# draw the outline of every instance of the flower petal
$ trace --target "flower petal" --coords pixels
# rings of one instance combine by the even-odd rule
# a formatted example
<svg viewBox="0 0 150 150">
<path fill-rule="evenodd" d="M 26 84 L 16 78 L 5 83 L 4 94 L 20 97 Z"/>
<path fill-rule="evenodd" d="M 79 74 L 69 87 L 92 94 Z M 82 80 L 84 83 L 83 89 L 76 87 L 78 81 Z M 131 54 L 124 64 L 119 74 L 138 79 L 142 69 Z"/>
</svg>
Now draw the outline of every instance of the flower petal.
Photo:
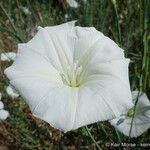
<svg viewBox="0 0 150 150">
<path fill-rule="evenodd" d="M 0 101 L 0 109 L 3 109 L 4 107 L 4 105 L 2 101 Z"/>
<path fill-rule="evenodd" d="M 82 85 L 79 89 L 79 100 L 78 100 L 76 116 L 74 125 L 74 129 L 75 129 L 84 125 L 85 125 L 99 121 L 102 121 L 110 119 L 118 116 L 123 113 L 127 112 L 129 108 L 133 106 L 132 102 L 130 89 L 125 86 L 121 83 L 115 78 L 111 76 L 107 75 L 99 75 L 99 77 L 93 77 L 93 79 L 86 83 Z"/>
<path fill-rule="evenodd" d="M 139 136 L 148 129 L 150 128 L 150 121 L 148 122 L 143 122 L 140 118 L 140 121 L 137 117 L 136 119 L 134 119 L 132 127 L 131 134 L 130 136 L 133 137 L 137 137 Z M 116 119 L 114 119 L 110 121 L 111 125 L 112 125 L 117 129 L 124 134 L 124 135 L 129 136 L 131 125 L 131 120 L 133 119 L 129 119 L 129 118 L 125 120 L 124 121 L 124 122 L 118 125 L 116 125 L 116 124 L 118 120 L 118 118 Z M 144 117 L 143 115 L 142 118 Z"/>
<path fill-rule="evenodd" d="M 137 97 L 138 97 L 138 102 L 136 108 L 136 109 L 141 110 L 141 108 L 144 108 L 146 106 L 150 106 L 150 103 L 148 98 L 146 94 L 144 93 L 142 93 L 138 91 L 132 91 L 132 96 L 134 103 Z M 139 95 L 139 97 L 137 96 Z"/>
<path fill-rule="evenodd" d="M 103 63 L 107 61 L 115 60 L 120 59 L 124 59 L 124 53 L 122 49 L 113 41 L 109 38 L 105 36 L 100 32 L 97 31 L 97 30 L 90 28 L 86 31 L 83 31 L 86 29 L 77 27 L 75 29 L 77 33 L 75 34 L 79 35 L 79 42 L 76 42 L 75 57 L 76 60 L 80 60 L 80 65 L 87 65 L 90 63 L 94 64 L 99 63 Z M 78 32 L 78 28 L 80 29 Z M 83 35 L 81 34 L 82 32 L 83 34 Z"/>
<path fill-rule="evenodd" d="M 5 53 L 1 53 L 1 61 L 7 61 L 14 60 L 16 56 L 16 53 L 12 52 L 9 52 Z"/>
<path fill-rule="evenodd" d="M 47 38 L 49 38 L 49 42 L 52 45 L 55 52 L 62 67 L 66 67 L 66 64 L 71 63 L 73 63 L 73 55 L 76 37 L 73 29 L 75 28 L 74 25 L 75 21 L 71 21 L 73 22 L 66 23 L 58 26 L 52 27 L 45 27 L 45 33 L 49 33 L 47 34 Z"/>
<path fill-rule="evenodd" d="M 0 109 L 0 120 L 4 120 L 7 119 L 7 118 L 9 115 L 8 111 L 2 109 L 1 111 Z"/>
<path fill-rule="evenodd" d="M 123 83 L 123 85 L 127 86 L 128 89 L 130 89 L 128 74 L 128 71 L 129 59 L 119 59 L 121 60 L 117 59 L 119 60 L 108 61 L 103 63 L 97 63 L 91 64 L 93 63 L 89 64 L 90 65 L 86 68 L 86 72 L 84 75 L 83 73 L 84 77 L 86 73 L 86 76 L 90 79 L 90 76 L 97 75 L 95 76 L 102 75 L 106 75 L 106 76 L 108 75 L 118 79 L 118 83 L 119 82 Z"/>
<path fill-rule="evenodd" d="M 124 59 L 124 53 L 123 49 L 120 48 L 114 41 L 109 38 L 105 36 L 102 40 L 103 41 L 101 41 L 97 43 L 96 44 L 94 48 L 95 50 L 95 55 L 93 55 L 91 62 L 92 60 L 92 63 L 96 62 L 94 63 L 99 63 L 108 61 L 120 59 Z"/>
<path fill-rule="evenodd" d="M 10 85 L 6 88 L 6 90 L 8 95 L 12 97 L 13 98 L 15 98 L 19 96 L 19 95 L 15 89 Z"/>
<path fill-rule="evenodd" d="M 66 0 L 67 2 L 70 6 L 70 7 L 77 8 L 78 7 L 78 3 L 74 0 Z"/>
<path fill-rule="evenodd" d="M 98 31 L 93 27 L 81 27 L 77 26 L 72 30 L 74 30 L 74 34 L 76 38 L 75 37 L 74 46 L 74 58 L 75 62 L 77 59 L 78 61 L 87 57 L 87 52 L 89 55 L 89 52 L 93 50 L 93 47 L 98 40 L 100 42 L 105 37 L 102 33 Z"/>
<path fill-rule="evenodd" d="M 148 129 L 150 128 L 150 118 L 149 114 L 150 110 L 147 111 L 147 114 L 144 115 L 142 109 L 147 106 L 150 106 L 150 103 L 145 93 L 142 93 L 142 94 L 137 91 L 133 91 L 132 94 L 132 95 L 134 102 L 136 101 L 134 99 L 137 98 L 138 94 L 140 94 L 137 105 L 136 106 L 135 117 L 134 115 L 133 121 L 131 133 L 131 137 L 135 137 L 139 136 Z M 128 136 L 129 136 L 131 126 L 132 118 L 133 117 L 125 117 L 124 115 L 125 119 L 124 122 L 120 123 L 122 124 L 117 125 L 118 120 L 123 117 L 121 116 L 119 117 L 114 119 L 110 121 L 111 124 L 121 132 L 125 135 Z"/>
<path fill-rule="evenodd" d="M 46 82 L 48 81 L 43 79 L 37 78 L 22 78 L 20 79 L 16 79 L 11 81 L 11 84 L 16 87 L 29 106 L 33 114 L 37 117 L 48 122 L 48 123 L 54 127 L 64 131 L 66 132 L 72 129 L 74 121 L 77 99 L 78 88 L 72 88 L 68 86 L 65 86 L 61 84 L 51 83 L 53 82 Z"/>
<path fill-rule="evenodd" d="M 59 54 L 61 49 L 63 47 L 59 46 L 59 49 L 55 45 L 58 43 L 54 43 L 52 36 L 56 37 L 56 38 L 61 41 L 59 43 L 63 44 L 61 45 L 66 45 L 61 43 L 64 42 L 66 38 L 66 34 L 67 36 L 69 32 L 71 35 L 71 32 L 70 32 L 73 27 L 75 23 L 75 21 L 70 22 L 66 23 L 65 23 L 61 25 L 49 27 L 44 27 L 46 28 L 39 27 L 39 31 L 37 33 L 28 43 L 18 44 L 18 50 L 21 51 L 24 49 L 24 46 L 28 47 L 24 50 L 33 51 L 35 54 L 35 52 L 46 58 L 53 66 L 54 67 L 58 70 L 62 72 L 62 65 L 60 59 L 63 59 L 62 55 Z M 65 37 L 61 37 L 62 34 Z M 64 51 L 69 49 L 63 49 Z M 71 52 L 67 54 L 67 55 L 71 53 Z"/>
<path fill-rule="evenodd" d="M 12 66 L 8 67 L 5 71 L 4 73 L 6 74 L 9 79 L 13 80 L 17 78 L 32 77 L 39 77 L 47 79 L 48 81 L 61 82 L 61 78 L 58 71 L 53 67 L 45 57 L 40 55 L 32 50 L 30 52 L 27 48 L 29 47 L 24 46 L 23 45 L 22 50 L 21 49 L 18 53 L 15 61 Z"/>
</svg>

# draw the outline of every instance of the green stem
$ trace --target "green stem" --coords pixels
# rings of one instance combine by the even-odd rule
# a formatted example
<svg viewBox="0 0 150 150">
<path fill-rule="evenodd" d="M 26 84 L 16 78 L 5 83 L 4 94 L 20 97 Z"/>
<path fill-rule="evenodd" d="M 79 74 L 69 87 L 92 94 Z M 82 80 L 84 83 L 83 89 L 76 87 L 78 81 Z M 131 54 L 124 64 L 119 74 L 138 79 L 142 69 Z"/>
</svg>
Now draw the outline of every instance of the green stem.
<svg viewBox="0 0 150 150">
<path fill-rule="evenodd" d="M 131 124 L 129 132 L 129 141 L 131 137 L 131 133 L 133 125 L 133 124 L 135 113 L 136 108 L 138 101 L 139 96 L 141 92 L 142 91 L 138 91 L 138 95 L 137 95 L 134 107 L 133 112 L 132 121 L 131 119 Z"/>
<path fill-rule="evenodd" d="M 142 70 L 144 70 L 144 76 L 145 74 L 143 81 L 143 91 L 147 90 L 146 89 L 147 82 L 148 72 L 148 66 L 149 62 L 148 53 L 148 41 L 147 36 L 148 32 L 147 27 L 148 29 L 147 23 L 148 19 L 147 21 L 147 9 L 148 11 L 147 6 L 147 0 L 145 0 L 144 3 L 144 22 L 143 33 L 144 31 L 143 39 L 144 49 L 143 64 Z"/>
<path fill-rule="evenodd" d="M 99 150 L 103 150 L 101 148 L 97 143 L 89 130 L 87 126 L 85 126 L 85 128 L 91 139 Z"/>
<path fill-rule="evenodd" d="M 101 128 L 104 133 L 107 139 L 108 137 L 110 141 L 113 142 L 113 141 L 110 137 L 110 133 L 109 135 L 103 126 L 103 124 L 101 123 L 97 123 L 97 127 L 99 131 Z"/>
<path fill-rule="evenodd" d="M 118 139 L 120 143 L 122 142 L 119 132 L 115 129 Z"/>
<path fill-rule="evenodd" d="M 87 4 L 86 9 L 86 22 L 88 26 L 93 26 L 93 8 L 92 3 L 90 0 Z"/>
<path fill-rule="evenodd" d="M 11 25 L 13 29 L 16 33 L 17 38 L 18 36 L 21 42 L 22 41 L 24 40 L 20 37 L 22 36 L 19 36 L 19 33 L 17 29 L 10 16 L 6 11 L 2 4 L 3 3 L 0 3 L 0 7 L 10 22 Z"/>
<path fill-rule="evenodd" d="M 146 90 L 146 87 L 148 75 L 148 68 L 149 64 L 148 51 L 148 47 L 147 32 L 147 9 L 148 11 L 147 6 L 147 0 L 144 0 L 144 15 L 143 17 L 144 21 L 143 30 L 144 34 L 143 37 L 144 53 L 142 63 L 142 71 L 140 76 L 139 85 L 139 90 L 137 98 L 135 104 L 134 109 L 134 113 L 132 117 L 131 125 L 129 135 L 129 140 L 131 136 L 131 134 L 133 123 L 135 112 L 136 106 L 138 102 L 138 99 L 139 95 L 141 92 Z M 139 10 L 141 11 L 141 9 Z M 141 14 L 141 12 L 139 13 Z"/>
<path fill-rule="evenodd" d="M 112 3 L 115 11 L 116 19 L 117 25 L 118 39 L 120 45 L 122 41 L 121 34 L 121 30 L 119 22 L 119 18 L 117 6 L 117 1 L 115 0 L 111 0 Z"/>
<path fill-rule="evenodd" d="M 100 131 L 100 127 L 102 129 L 106 136 L 107 137 L 109 137 L 109 135 L 101 123 L 99 123 L 101 124 L 97 123 L 98 128 Z"/>
<path fill-rule="evenodd" d="M 2 27 L 0 25 L 0 31 L 4 32 L 2 31 L 4 31 L 8 33 L 18 40 L 19 42 L 23 42 L 23 41 L 18 35 L 17 33 L 16 35 L 16 33 L 12 31 L 8 28 L 5 26 L 5 24 L 2 25 L 6 27 Z M 0 22 L 1 24 L 1 19 Z"/>
<path fill-rule="evenodd" d="M 117 7 L 118 6 L 114 5 L 115 13 L 116 13 L 117 27 L 118 35 L 119 43 L 121 44 L 122 41 L 121 36 L 121 30 L 119 22 L 119 17 Z"/>
<path fill-rule="evenodd" d="M 17 30 L 12 20 L 9 15 L 6 11 L 2 4 L 0 2 L 0 7 L 4 13 L 7 17 L 10 22 L 10 23 L 12 26 L 15 32 L 17 32 Z"/>
</svg>

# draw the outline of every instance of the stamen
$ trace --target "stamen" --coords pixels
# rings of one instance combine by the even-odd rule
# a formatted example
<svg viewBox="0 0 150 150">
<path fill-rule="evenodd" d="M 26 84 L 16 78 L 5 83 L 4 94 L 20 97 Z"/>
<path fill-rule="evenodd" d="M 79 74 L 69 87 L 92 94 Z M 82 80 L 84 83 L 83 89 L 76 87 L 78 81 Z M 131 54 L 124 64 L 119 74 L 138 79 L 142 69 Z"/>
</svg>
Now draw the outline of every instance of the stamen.
<svg viewBox="0 0 150 150">
<path fill-rule="evenodd" d="M 78 65 L 78 61 L 76 61 L 76 62 L 70 65 L 70 64 L 67 65 L 67 69 L 66 73 L 61 73 L 60 76 L 62 77 L 62 81 L 65 82 L 63 83 L 72 87 L 78 87 L 80 85 L 79 80 L 82 70 L 82 66 L 80 66 Z"/>
</svg>

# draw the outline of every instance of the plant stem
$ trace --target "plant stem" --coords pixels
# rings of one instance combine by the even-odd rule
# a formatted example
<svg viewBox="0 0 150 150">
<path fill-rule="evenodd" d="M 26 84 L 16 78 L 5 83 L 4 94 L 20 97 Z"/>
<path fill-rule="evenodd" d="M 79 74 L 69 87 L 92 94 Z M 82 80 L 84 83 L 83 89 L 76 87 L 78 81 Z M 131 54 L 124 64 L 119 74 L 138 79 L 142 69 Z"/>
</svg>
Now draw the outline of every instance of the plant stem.
<svg viewBox="0 0 150 150">
<path fill-rule="evenodd" d="M 136 106 L 138 102 L 139 96 L 141 92 L 142 91 L 138 91 L 138 95 L 137 95 L 134 107 L 133 112 L 134 112 L 132 117 L 131 124 L 129 132 L 129 141 L 131 137 L 131 133 L 133 125 L 134 118 L 135 114 Z"/>
<path fill-rule="evenodd" d="M 120 45 L 122 41 L 121 34 L 121 30 L 119 22 L 119 18 L 117 6 L 117 2 L 114 0 L 112 0 L 112 2 L 115 12 L 117 25 L 118 39 Z"/>
<path fill-rule="evenodd" d="M 115 129 L 118 139 L 120 143 L 122 142 L 119 132 Z"/>
<path fill-rule="evenodd" d="M 3 3 L 0 3 L 0 7 L 8 19 L 13 29 L 16 33 L 16 38 L 17 36 L 19 40 L 22 41 L 23 41 L 23 40 L 19 34 L 19 33 L 15 25 L 10 16 L 6 11 L 2 4 Z M 13 33 L 13 32 L 12 31 L 12 33 Z"/>
<path fill-rule="evenodd" d="M 118 34 L 119 42 L 121 45 L 122 40 L 121 42 L 121 31 L 119 21 L 119 17 L 117 7 L 115 5 L 114 9 L 115 7 L 116 18 L 117 22 L 117 26 Z"/>
<path fill-rule="evenodd" d="M 88 26 L 93 26 L 93 8 L 91 0 L 87 3 L 86 12 L 86 22 Z"/>
<path fill-rule="evenodd" d="M 85 128 L 91 139 L 99 150 L 102 150 L 95 140 L 88 128 L 86 125 Z"/>
<path fill-rule="evenodd" d="M 136 106 L 138 102 L 138 98 L 141 92 L 146 90 L 146 88 L 148 73 L 149 60 L 148 55 L 148 47 L 147 32 L 147 7 L 146 3 L 147 5 L 147 0 L 144 0 L 144 10 L 143 23 L 144 21 L 143 30 L 143 34 L 144 32 L 143 39 L 144 51 L 142 63 L 142 69 L 139 82 L 139 89 L 138 96 L 137 96 L 134 108 L 134 113 L 132 117 L 131 125 L 129 133 L 129 140 L 131 136 L 131 134 L 133 123 L 135 112 Z M 141 9 L 139 10 L 141 11 Z M 141 12 L 139 13 L 141 14 Z"/>
<path fill-rule="evenodd" d="M 147 27 L 148 29 L 147 20 L 148 22 L 147 17 L 147 9 L 148 11 L 147 6 L 147 0 L 145 0 L 144 3 L 144 19 L 143 34 L 144 32 L 143 38 L 144 52 L 143 61 L 143 65 L 142 70 L 144 70 L 144 76 L 145 74 L 143 81 L 143 91 L 147 90 L 146 89 L 147 80 L 148 74 L 148 66 L 149 62 L 148 53 L 148 41 L 147 36 L 148 32 Z"/>
<path fill-rule="evenodd" d="M 17 32 L 17 30 L 12 20 L 9 15 L 6 11 L 2 4 L 0 2 L 0 7 L 4 13 L 7 17 L 10 22 L 10 23 L 12 26 L 15 32 Z"/>
</svg>

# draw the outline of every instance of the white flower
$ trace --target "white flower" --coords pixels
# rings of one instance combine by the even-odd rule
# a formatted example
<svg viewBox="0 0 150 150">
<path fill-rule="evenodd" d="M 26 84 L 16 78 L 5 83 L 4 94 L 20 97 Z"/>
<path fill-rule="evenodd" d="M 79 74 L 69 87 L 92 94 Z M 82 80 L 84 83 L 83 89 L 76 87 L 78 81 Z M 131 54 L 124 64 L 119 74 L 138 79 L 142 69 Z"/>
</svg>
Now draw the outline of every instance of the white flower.
<svg viewBox="0 0 150 150">
<path fill-rule="evenodd" d="M 0 109 L 3 109 L 4 107 L 4 103 L 3 105 L 2 101 L 0 101 Z"/>
<path fill-rule="evenodd" d="M 133 123 L 131 133 L 131 137 L 135 137 L 139 136 L 149 128 L 150 128 L 150 103 L 145 93 L 141 93 L 138 99 L 138 102 L 136 106 L 135 114 L 133 119 Z M 134 113 L 134 109 L 132 107 L 126 114 L 122 115 L 119 117 L 110 121 L 111 124 L 115 127 L 121 132 L 127 136 L 129 136 L 131 126 L 132 118 Z M 139 91 L 136 91 L 132 92 L 133 98 L 134 103 L 135 101 L 135 100 L 138 96 Z"/>
<path fill-rule="evenodd" d="M 26 7 L 20 7 L 25 14 L 27 15 L 31 15 L 31 11 Z"/>
<path fill-rule="evenodd" d="M 6 90 L 7 94 L 13 98 L 15 98 L 19 96 L 19 95 L 15 89 L 10 85 L 6 88 Z"/>
<path fill-rule="evenodd" d="M 66 12 L 65 17 L 66 20 L 67 18 L 68 20 L 69 16 Z"/>
<path fill-rule="evenodd" d="M 6 120 L 9 115 L 9 112 L 3 109 L 0 109 L 0 121 L 5 120 Z"/>
<path fill-rule="evenodd" d="M 9 52 L 5 53 L 1 53 L 1 61 L 7 61 L 14 60 L 16 56 L 16 53 L 12 52 Z"/>
<path fill-rule="evenodd" d="M 110 39 L 94 28 L 74 26 L 74 21 L 60 25 L 51 27 L 46 27 L 44 28 L 40 27 L 38 32 L 32 40 L 27 43 L 19 44 L 18 47 L 18 54 L 12 66 L 6 69 L 5 73 L 10 80 L 10 82 L 19 92 L 29 105 L 31 110 L 34 115 L 48 122 L 54 127 L 62 130 L 66 132 L 67 131 L 78 128 L 85 125 L 99 121 L 111 119 L 118 116 L 123 113 L 127 112 L 133 105 L 132 100 L 128 77 L 128 69 L 129 59 L 124 58 L 124 53 L 122 49 Z"/>
<path fill-rule="evenodd" d="M 3 120 L 5 120 L 9 115 L 8 111 L 7 111 L 3 109 L 4 107 L 4 105 L 2 101 L 1 100 L 1 92 L 0 95 L 0 121 Z"/>
<path fill-rule="evenodd" d="M 77 8 L 78 7 L 78 3 L 74 0 L 66 0 L 70 7 Z"/>
</svg>

